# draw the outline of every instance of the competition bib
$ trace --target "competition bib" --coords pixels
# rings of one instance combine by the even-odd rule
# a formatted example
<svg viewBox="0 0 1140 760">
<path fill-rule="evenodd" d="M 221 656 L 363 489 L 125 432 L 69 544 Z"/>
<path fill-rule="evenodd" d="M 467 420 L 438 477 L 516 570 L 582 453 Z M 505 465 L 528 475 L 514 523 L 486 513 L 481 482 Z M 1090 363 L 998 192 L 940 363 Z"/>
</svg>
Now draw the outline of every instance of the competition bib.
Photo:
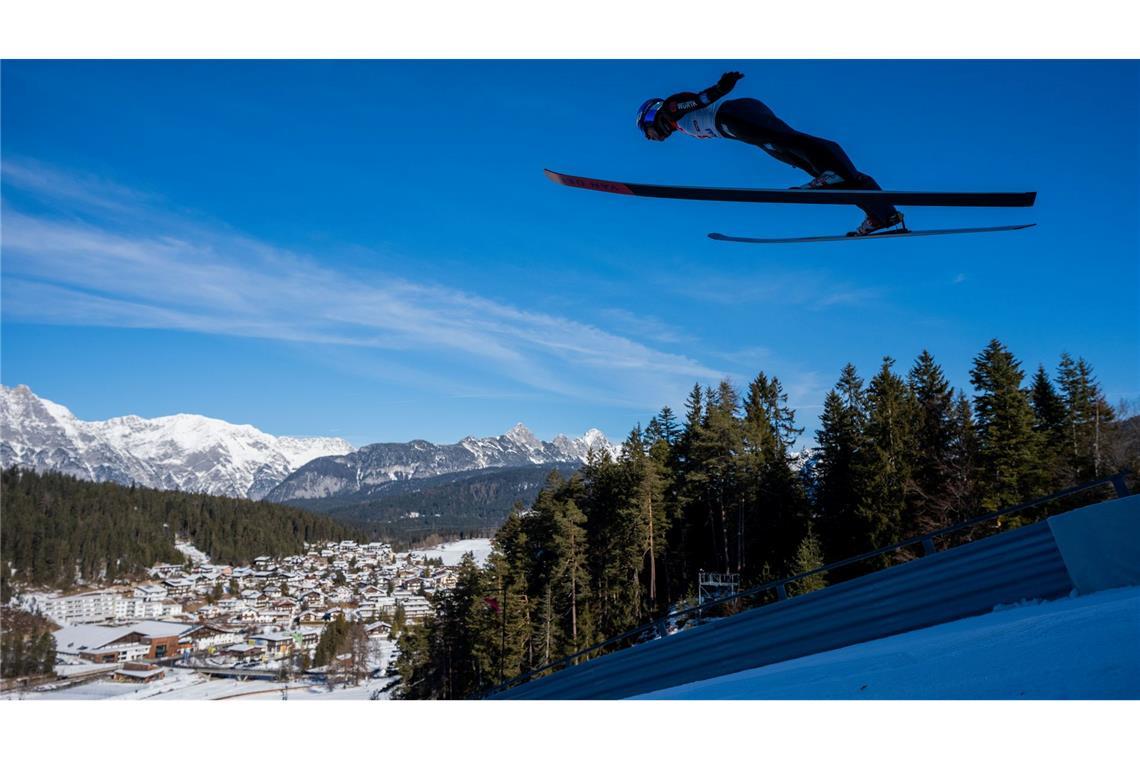
<svg viewBox="0 0 1140 760">
<path fill-rule="evenodd" d="M 724 137 L 716 127 L 716 117 L 723 100 L 711 106 L 696 110 L 684 115 L 676 121 L 678 129 L 686 134 L 701 139 Z"/>
</svg>

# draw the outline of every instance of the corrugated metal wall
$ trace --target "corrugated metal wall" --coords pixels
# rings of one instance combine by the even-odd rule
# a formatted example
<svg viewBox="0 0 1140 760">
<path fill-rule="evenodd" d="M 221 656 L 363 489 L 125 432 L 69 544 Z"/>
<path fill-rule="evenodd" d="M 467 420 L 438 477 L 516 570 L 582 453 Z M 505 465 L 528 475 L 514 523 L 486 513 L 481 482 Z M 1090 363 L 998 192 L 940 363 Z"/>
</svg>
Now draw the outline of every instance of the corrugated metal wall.
<svg viewBox="0 0 1140 760">
<path fill-rule="evenodd" d="M 497 699 L 619 699 L 842 647 L 993 610 L 995 605 L 1033 598 L 1051 598 L 1068 594 L 1073 586 L 1048 524 L 1041 522 L 813 592 L 720 620 L 668 637 L 636 646 L 564 670 L 492 696 Z"/>
</svg>

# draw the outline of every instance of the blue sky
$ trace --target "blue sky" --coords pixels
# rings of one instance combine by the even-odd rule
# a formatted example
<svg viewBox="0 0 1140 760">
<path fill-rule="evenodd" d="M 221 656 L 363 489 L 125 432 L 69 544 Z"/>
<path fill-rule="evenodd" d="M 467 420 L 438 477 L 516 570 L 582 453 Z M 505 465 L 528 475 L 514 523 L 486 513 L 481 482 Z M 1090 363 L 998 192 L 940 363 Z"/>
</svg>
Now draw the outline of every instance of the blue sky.
<svg viewBox="0 0 1140 760">
<path fill-rule="evenodd" d="M 679 410 L 690 386 L 728 376 L 742 385 L 759 370 L 779 375 L 810 432 L 824 394 L 848 360 L 868 377 L 887 353 L 904 369 L 927 347 L 959 387 L 967 385 L 970 360 L 992 336 L 1005 341 L 1030 370 L 1068 350 L 1090 360 L 1111 400 L 1140 397 L 1140 138 L 1138 65 L 1134 62 L 713 62 L 5 62 L 2 71 L 3 229 L 2 383 L 26 384 L 86 419 L 193 412 L 253 424 L 274 434 L 341 435 L 356 444 L 420 437 L 441 442 L 501 432 L 521 419 L 543 438 L 597 426 L 616 439 L 667 403 Z M 890 189 L 1039 190 L 1034 209 L 908 209 L 912 228 L 1039 222 L 1039 228 L 1012 234 L 786 247 L 735 246 L 706 240 L 707 231 L 762 236 L 840 233 L 861 221 L 857 209 L 633 199 L 556 187 L 542 178 L 542 167 L 605 178 L 679 184 L 784 187 L 807 177 L 740 142 L 675 137 L 663 144 L 646 142 L 633 127 L 633 111 L 644 98 L 711 85 L 728 68 L 747 74 L 734 95 L 760 97 L 794 127 L 840 141 L 858 166 Z"/>
</svg>

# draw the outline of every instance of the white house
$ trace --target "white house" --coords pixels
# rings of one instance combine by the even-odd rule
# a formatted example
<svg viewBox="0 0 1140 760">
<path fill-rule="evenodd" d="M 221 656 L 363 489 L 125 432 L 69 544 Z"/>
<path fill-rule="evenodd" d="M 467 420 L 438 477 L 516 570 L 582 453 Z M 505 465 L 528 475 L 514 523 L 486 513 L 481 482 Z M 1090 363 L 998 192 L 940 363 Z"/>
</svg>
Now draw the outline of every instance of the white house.
<svg viewBox="0 0 1140 760">
<path fill-rule="evenodd" d="M 99 591 L 67 596 L 40 599 L 36 606 L 41 613 L 64 625 L 71 625 L 109 621 L 117 617 L 118 603 L 121 597 L 115 593 Z"/>
</svg>

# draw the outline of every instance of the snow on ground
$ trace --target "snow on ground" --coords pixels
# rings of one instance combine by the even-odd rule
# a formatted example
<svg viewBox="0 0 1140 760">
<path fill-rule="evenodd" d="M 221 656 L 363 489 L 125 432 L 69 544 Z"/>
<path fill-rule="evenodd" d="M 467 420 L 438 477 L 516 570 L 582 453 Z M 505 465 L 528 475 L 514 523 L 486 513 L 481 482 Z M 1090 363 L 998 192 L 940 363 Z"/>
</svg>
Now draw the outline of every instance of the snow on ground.
<svg viewBox="0 0 1140 760">
<path fill-rule="evenodd" d="M 1140 698 L 1140 588 L 1132 587 L 1048 602 L 1033 602 L 999 609 L 991 613 L 831 651 L 643 695 L 637 699 L 905 699 L 938 698 L 993 699 L 1012 698 L 1039 699 Z"/>
<path fill-rule="evenodd" d="M 331 689 L 324 683 L 291 683 L 287 696 L 287 700 L 370 700 L 374 695 L 379 699 L 390 700 L 392 690 L 382 691 L 397 679 L 381 675 L 356 686 L 350 685 L 335 687 Z M 383 674 L 389 664 L 397 655 L 396 643 L 382 639 L 371 643 L 369 663 L 370 668 Z M 274 691 L 267 685 L 263 689 L 243 696 L 242 700 L 282 700 L 280 685 Z"/>
<path fill-rule="evenodd" d="M 189 542 L 175 542 L 175 548 L 194 563 L 199 564 L 209 564 L 211 560 L 209 556 Z"/>
<path fill-rule="evenodd" d="M 380 638 L 370 643 L 369 668 L 381 675 L 357 686 L 339 687 L 330 690 L 326 684 L 299 677 L 285 684 L 261 679 L 242 681 L 231 678 L 211 678 L 184 668 L 166 668 L 166 677 L 150 684 L 119 683 L 106 679 L 63 688 L 62 684 L 40 690 L 10 694 L 10 698 L 39 699 L 97 700 L 109 699 L 130 700 L 152 699 L 163 700 L 215 700 L 235 698 L 281 700 L 283 687 L 287 689 L 289 699 L 367 700 L 397 679 L 382 675 L 399 652 L 395 642 Z M 390 690 L 376 695 L 381 699 L 390 699 Z"/>
<path fill-rule="evenodd" d="M 235 698 L 281 700 L 283 686 L 288 688 L 288 699 L 369 699 L 372 693 L 385 687 L 395 679 L 384 677 L 371 679 L 359 686 L 329 690 L 325 684 L 303 679 L 295 679 L 286 684 L 260 679 L 241 681 L 230 678 L 211 678 L 183 669 L 168 669 L 166 678 L 150 684 L 119 683 L 105 680 L 47 691 L 28 691 L 21 696 L 13 694 L 11 698 L 62 700 L 218 700 Z M 380 696 L 385 699 L 389 698 L 389 691 Z"/>
<path fill-rule="evenodd" d="M 411 553 L 431 559 L 440 558 L 445 565 L 452 566 L 459 565 L 463 554 L 472 551 L 476 563 L 482 567 L 491 552 L 491 538 L 478 538 L 476 539 L 468 539 L 447 543 L 421 550 L 417 550 Z"/>
<path fill-rule="evenodd" d="M 262 679 L 254 679 L 243 681 L 231 678 L 214 678 L 194 674 L 194 679 L 186 679 L 180 687 L 145 696 L 138 698 L 164 700 L 214 700 L 225 699 L 246 694 L 270 690 L 280 698 L 280 690 L 283 684 Z M 309 684 L 298 680 L 285 685 L 294 688 L 303 688 Z"/>
<path fill-rule="evenodd" d="M 182 691 L 205 681 L 205 677 L 189 670 L 174 668 L 166 668 L 166 677 L 148 684 L 126 683 L 115 682 L 107 678 L 72 686 L 59 685 L 55 688 L 50 687 L 25 693 L 24 699 L 96 700 L 111 699 L 125 699 L 132 700 L 152 698 L 168 692 Z"/>
<path fill-rule="evenodd" d="M 57 676 L 72 678 L 104 671 L 110 672 L 118 667 L 115 665 L 101 664 L 86 662 L 82 662 L 74 664 L 60 664 L 58 655 L 57 662 L 54 669 Z"/>
<path fill-rule="evenodd" d="M 395 678 L 379 678 L 370 680 L 358 686 L 336 687 L 331 690 L 324 684 L 318 684 L 288 689 L 287 700 L 293 700 L 369 700 L 375 693 L 377 698 L 386 700 L 391 698 L 391 691 L 381 691 Z M 251 693 L 242 697 L 243 701 L 252 700 L 283 700 L 280 688 L 276 690 Z"/>
</svg>

